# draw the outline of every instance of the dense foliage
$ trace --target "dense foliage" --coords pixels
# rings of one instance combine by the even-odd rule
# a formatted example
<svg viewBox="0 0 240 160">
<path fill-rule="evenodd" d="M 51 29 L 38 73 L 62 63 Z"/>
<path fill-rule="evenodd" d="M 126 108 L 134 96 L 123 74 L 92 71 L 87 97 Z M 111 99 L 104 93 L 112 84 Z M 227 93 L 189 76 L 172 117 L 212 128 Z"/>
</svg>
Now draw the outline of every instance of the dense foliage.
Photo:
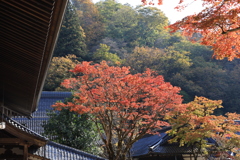
<svg viewBox="0 0 240 160">
<path fill-rule="evenodd" d="M 239 137 L 235 136 L 234 118 L 239 118 L 239 115 L 226 112 L 235 112 L 240 113 L 240 65 L 239 54 L 239 27 L 239 17 L 236 17 L 240 10 L 236 5 L 240 3 L 235 0 L 223 1 L 203 0 L 205 4 L 211 6 L 200 13 L 186 18 L 165 28 L 169 23 L 167 18 L 162 11 L 152 6 L 138 6 L 134 8 L 128 4 L 123 5 L 113 0 L 100 1 L 95 4 L 90 0 L 72 0 L 68 5 L 57 45 L 46 82 L 43 90 L 75 90 L 75 97 L 72 103 L 65 104 L 61 103 L 56 104 L 57 109 L 68 108 L 58 112 L 50 113 L 51 118 L 48 123 L 47 134 L 57 137 L 57 133 L 70 135 L 55 141 L 79 148 L 83 147 L 71 142 L 73 137 L 78 137 L 76 128 L 82 125 L 83 129 L 91 126 L 84 126 L 89 122 L 85 116 L 95 122 L 105 147 L 106 154 L 111 159 L 124 159 L 131 145 L 149 131 L 160 124 L 167 125 L 163 121 L 163 114 L 168 115 L 167 119 L 173 127 L 170 134 L 177 137 L 171 141 L 179 141 L 181 145 L 185 144 L 197 146 L 202 151 L 209 147 L 204 138 L 214 137 L 223 148 L 211 148 L 214 154 L 237 149 L 231 144 L 239 145 Z M 51 133 L 51 126 L 59 124 L 59 120 L 64 125 L 75 122 L 63 131 L 54 130 Z M 183 95 L 185 104 L 180 105 L 178 109 L 172 106 L 180 103 L 179 94 Z M 76 140 L 85 146 L 89 137 L 82 137 Z M 170 112 L 158 103 L 164 104 L 168 99 L 172 103 L 164 107 L 172 108 Z M 156 75 L 163 75 L 164 79 L 175 86 L 181 87 L 181 91 L 163 81 L 162 77 Z M 79 113 L 90 113 L 94 116 L 83 115 L 79 116 L 71 111 Z M 59 86 L 62 80 L 69 78 L 62 84 L 69 89 Z M 153 83 L 159 84 L 162 89 L 155 87 Z M 230 141 L 225 139 L 230 135 L 233 137 Z M 212 58 L 212 54 L 214 58 L 223 59 L 220 61 Z M 81 61 L 92 61 L 93 66 L 88 62 Z M 170 29 L 175 32 L 170 35 Z M 227 126 L 225 130 L 220 126 Z M 194 44 L 189 40 L 195 40 Z M 164 91 L 168 88 L 168 94 Z M 74 73 L 68 72 L 73 69 Z M 183 1 L 180 2 L 180 9 Z M 195 156 L 201 153 L 196 152 Z M 217 16 L 218 11 L 221 15 Z M 109 63 L 101 62 L 103 60 Z M 68 130 L 72 130 L 72 134 Z"/>
<path fill-rule="evenodd" d="M 77 14 L 75 10 L 75 7 L 69 2 L 67 6 L 62 25 L 56 47 L 54 51 L 54 55 L 52 56 L 59 57 L 65 56 L 69 54 L 73 54 L 77 56 L 79 60 L 84 60 L 86 56 L 87 52 L 86 47 L 87 47 L 85 43 L 85 34 L 79 22 Z"/>
<path fill-rule="evenodd" d="M 104 34 L 104 24 L 102 18 L 102 17 L 99 13 L 98 9 L 97 8 L 92 1 L 93 0 L 72 0 L 72 2 L 76 8 L 75 8 L 77 12 L 80 24 L 82 27 L 86 36 L 85 38 L 88 50 L 89 49 L 98 44 L 98 41 L 102 39 Z"/>
<path fill-rule="evenodd" d="M 204 8 L 201 12 L 193 15 L 190 15 L 175 23 L 169 26 L 173 31 L 182 30 L 183 34 L 190 36 L 196 33 L 201 33 L 202 36 L 201 41 L 202 44 L 211 46 L 214 51 L 213 56 L 218 59 L 222 59 L 226 57 L 230 60 L 232 60 L 235 58 L 240 58 L 239 50 L 240 50 L 240 17 L 239 18 L 240 10 L 240 4 L 239 0 L 201 0 Z M 179 0 L 179 4 L 175 8 L 180 11 L 188 7 L 192 7 L 184 0 Z M 148 3 L 153 4 L 153 0 L 141 0 L 144 4 Z M 164 3 L 164 0 L 158 0 L 158 5 Z"/>
<path fill-rule="evenodd" d="M 74 0 L 73 2 L 78 14 L 75 13 L 74 9 L 67 10 L 65 18 L 55 53 L 62 49 L 63 54 L 53 54 L 59 57 L 65 56 L 70 53 L 76 55 L 79 61 L 86 60 L 98 63 L 104 60 L 109 61 L 113 65 L 131 66 L 132 73 L 142 73 L 146 68 L 150 68 L 159 74 L 163 75 L 166 80 L 177 86 L 182 88 L 181 94 L 184 95 L 184 102 L 189 102 L 193 100 L 195 96 L 203 96 L 212 99 L 219 99 L 223 100 L 224 109 L 218 109 L 216 113 L 221 114 L 228 111 L 240 113 L 239 102 L 240 91 L 239 87 L 240 80 L 239 79 L 240 72 L 239 68 L 240 64 L 240 60 L 235 59 L 229 63 L 226 59 L 219 61 L 215 60 L 210 56 L 214 53 L 209 47 L 200 45 L 198 42 L 194 43 L 188 40 L 193 38 L 198 40 L 202 38 L 202 34 L 195 34 L 190 37 L 181 36 L 179 32 L 172 34 L 163 27 L 168 25 L 168 20 L 161 10 L 153 7 L 145 6 L 139 6 L 135 8 L 128 5 L 123 5 L 112 0 L 101 1 L 95 4 L 87 0 Z M 63 76 L 60 70 L 49 69 L 55 73 L 50 73 L 47 79 L 47 83 L 44 88 L 46 90 L 60 90 L 60 80 L 69 77 L 68 73 Z M 75 41 L 75 37 L 70 36 L 70 33 L 79 32 L 79 26 L 85 26 L 90 23 L 94 26 L 99 25 L 98 27 L 89 27 L 88 30 L 81 30 L 80 42 L 84 46 L 86 40 L 88 45 L 82 48 L 88 48 L 88 51 L 84 50 L 80 55 L 78 50 L 73 50 L 80 47 L 75 44 L 67 45 Z M 69 20 L 68 27 L 71 31 L 65 31 L 66 27 L 65 23 L 66 19 L 70 13 L 75 16 L 74 23 Z M 83 6 L 94 9 L 88 14 L 89 18 L 82 16 L 89 13 L 86 9 L 82 10 Z M 99 35 L 97 39 L 89 34 L 95 35 L 96 31 Z M 65 33 L 66 37 L 61 36 L 61 33 Z M 67 66 L 65 70 L 69 70 Z M 78 20 L 77 25 L 75 22 Z M 94 22 L 98 22 L 96 25 Z"/>
<path fill-rule="evenodd" d="M 182 146 L 186 145 L 191 147 L 192 149 L 194 160 L 198 159 L 199 155 L 206 156 L 206 159 L 210 159 L 214 156 L 218 156 L 222 159 L 226 159 L 231 158 L 227 152 L 231 153 L 231 152 L 235 153 L 235 157 L 236 159 L 240 158 L 240 153 L 239 148 L 240 144 L 239 125 L 235 120 L 240 119 L 240 114 L 232 113 L 228 113 L 224 116 L 216 116 L 213 114 L 215 109 L 223 107 L 220 100 L 210 100 L 206 98 L 202 97 L 195 97 L 194 101 L 184 105 L 178 106 L 167 114 L 166 118 L 169 122 L 173 128 L 167 132 L 173 137 L 169 142 L 179 142 L 181 147 Z"/>
<path fill-rule="evenodd" d="M 64 88 L 60 86 L 61 82 L 65 79 L 73 76 L 73 73 L 68 70 L 70 70 L 74 68 L 79 62 L 77 59 L 76 55 L 67 55 L 64 57 L 53 57 L 50 65 L 48 70 L 48 74 L 45 82 L 43 90 L 48 91 L 68 91 Z"/>
<path fill-rule="evenodd" d="M 96 131 L 94 124 L 90 119 L 89 115 L 85 114 L 80 115 L 75 112 L 70 111 L 69 109 L 65 108 L 60 111 L 52 110 L 54 111 L 49 111 L 48 116 L 49 116 L 49 120 L 43 124 L 44 130 L 44 135 L 53 141 L 59 143 L 78 149 L 85 151 L 89 153 L 96 154 L 96 155 L 101 154 L 101 149 L 98 147 L 99 137 Z"/>
<path fill-rule="evenodd" d="M 154 130 L 162 127 L 168 125 L 163 119 L 166 113 L 173 109 L 173 107 L 182 103 L 182 97 L 178 94 L 181 88 L 174 87 L 169 83 L 164 81 L 163 77 L 160 76 L 148 69 L 144 73 L 132 74 L 131 75 L 128 67 L 120 67 L 108 66 L 106 62 L 104 61 L 99 64 L 92 65 L 88 62 L 85 61 L 79 64 L 71 71 L 82 75 L 75 78 L 65 79 L 63 83 L 63 87 L 74 89 L 73 97 L 74 95 L 73 101 L 66 104 L 62 103 L 56 103 L 53 107 L 58 110 L 60 110 L 65 107 L 79 114 L 89 113 L 93 116 L 89 118 L 97 125 L 98 132 L 104 145 L 105 152 L 107 153 L 106 157 L 110 160 L 124 160 L 128 158 L 133 143 L 140 139 L 147 133 L 154 133 Z"/>
</svg>

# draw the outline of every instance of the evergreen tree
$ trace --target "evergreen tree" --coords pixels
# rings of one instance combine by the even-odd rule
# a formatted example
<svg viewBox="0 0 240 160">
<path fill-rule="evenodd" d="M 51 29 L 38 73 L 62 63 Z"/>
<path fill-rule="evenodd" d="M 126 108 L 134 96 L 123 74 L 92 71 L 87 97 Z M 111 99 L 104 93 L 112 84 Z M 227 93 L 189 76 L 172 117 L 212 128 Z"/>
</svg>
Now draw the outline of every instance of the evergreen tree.
<svg viewBox="0 0 240 160">
<path fill-rule="evenodd" d="M 86 48 L 85 39 L 85 35 L 83 29 L 81 28 L 79 20 L 74 6 L 69 2 L 66 10 L 61 29 L 56 47 L 54 52 L 54 56 L 56 57 L 65 56 L 69 54 L 72 54 L 77 56 L 79 60 L 84 60 L 85 57 L 87 52 Z"/>
<path fill-rule="evenodd" d="M 98 155 L 101 154 L 101 150 L 97 143 L 98 143 L 100 139 L 97 133 L 96 127 L 95 127 L 88 114 L 84 114 L 80 115 L 70 110 L 65 108 L 60 111 L 53 110 L 48 112 L 49 117 L 50 117 L 48 121 L 47 121 L 43 124 L 44 130 L 44 135 L 53 141 L 59 143 L 78 149 L 85 151 L 89 153 Z M 70 102 L 73 98 L 69 98 Z"/>
</svg>

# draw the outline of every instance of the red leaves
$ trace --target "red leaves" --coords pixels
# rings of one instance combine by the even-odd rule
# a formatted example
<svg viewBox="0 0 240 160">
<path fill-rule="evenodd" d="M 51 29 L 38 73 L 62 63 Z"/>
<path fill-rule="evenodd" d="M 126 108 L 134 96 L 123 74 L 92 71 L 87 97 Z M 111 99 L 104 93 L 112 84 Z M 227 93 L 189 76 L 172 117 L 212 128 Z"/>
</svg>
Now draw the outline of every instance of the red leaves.
<svg viewBox="0 0 240 160">
<path fill-rule="evenodd" d="M 239 4 L 236 0 L 226 1 L 220 3 L 216 3 L 212 0 L 213 1 L 205 1 L 204 4 L 210 6 L 198 14 L 196 15 L 189 16 L 178 22 L 174 24 L 169 26 L 173 30 L 181 29 L 185 35 L 192 36 L 196 32 L 201 33 L 202 37 L 202 44 L 211 46 L 214 51 L 213 57 L 218 59 L 222 59 L 226 57 L 230 60 L 236 58 L 240 58 L 239 50 L 240 48 L 240 40 L 239 36 L 240 30 L 240 20 L 238 15 L 240 12 Z"/>
<path fill-rule="evenodd" d="M 64 87 L 70 89 L 68 88 L 72 88 L 77 85 L 77 80 L 74 78 L 68 78 L 70 79 L 66 79 L 61 83 L 62 87 L 63 85 Z"/>
<path fill-rule="evenodd" d="M 169 26 L 172 32 L 176 32 L 177 30 L 181 30 L 184 36 L 185 35 L 191 38 L 194 33 L 199 33 L 202 35 L 201 44 L 211 46 L 214 52 L 213 57 L 219 59 L 228 58 L 228 60 L 232 60 L 235 58 L 240 58 L 240 52 L 239 54 L 240 46 L 240 16 L 239 18 L 240 12 L 240 4 L 239 0 L 226 0 L 222 1 L 210 0 L 202 0 L 204 9 L 199 13 L 194 15 L 188 16 L 177 22 Z M 179 0 L 179 5 L 174 8 L 180 11 L 188 7 L 192 7 L 187 4 L 183 4 L 184 0 Z M 153 4 L 152 0 L 141 0 L 145 4 Z M 159 0 L 159 5 L 162 5 L 162 0 Z"/>
<path fill-rule="evenodd" d="M 61 103 L 55 104 L 55 107 L 67 107 L 80 114 L 85 113 L 89 113 L 93 115 L 93 120 L 102 125 L 105 132 L 110 132 L 121 134 L 121 136 L 132 135 L 128 138 L 142 136 L 151 130 L 168 124 L 162 121 L 165 114 L 175 106 L 181 104 L 182 100 L 181 96 L 178 94 L 181 88 L 173 87 L 170 83 L 164 82 L 163 76 L 158 76 L 148 68 L 144 73 L 134 75 L 130 74 L 129 67 L 115 67 L 109 66 L 104 61 L 99 64 L 90 65 L 92 64 L 89 62 L 83 62 L 75 67 L 72 72 L 82 75 L 75 78 L 65 80 L 62 84 L 66 87 L 74 88 L 74 96 L 73 103 L 69 103 L 65 105 Z M 75 87 L 77 83 L 78 88 Z M 129 132 L 128 134 L 124 132 Z"/>
<path fill-rule="evenodd" d="M 69 102 L 68 105 L 71 109 L 71 111 L 77 112 L 77 113 L 81 114 L 86 113 L 90 111 L 90 108 L 87 107 L 83 105 L 71 105 L 71 107 L 69 106 Z"/>
<path fill-rule="evenodd" d="M 154 4 L 153 0 L 148 0 L 150 1 L 146 0 L 142 0 L 140 1 L 144 4 L 142 5 L 155 5 L 155 2 Z M 164 4 L 163 3 L 162 0 L 158 0 L 157 2 L 159 2 L 156 4 L 160 5 Z"/>
<path fill-rule="evenodd" d="M 65 105 L 65 104 L 61 102 L 58 102 L 53 105 L 52 106 L 54 109 L 59 111 L 62 110 L 62 109 L 67 107 L 67 105 Z"/>
<path fill-rule="evenodd" d="M 163 76 L 158 76 L 148 68 L 144 73 L 134 75 L 130 74 L 129 67 L 113 67 L 109 66 L 104 61 L 99 64 L 92 65 L 90 62 L 83 62 L 75 67 L 72 71 L 80 76 L 68 79 L 61 84 L 66 87 L 74 89 L 73 101 L 66 104 L 61 103 L 57 103 L 53 106 L 59 110 L 65 107 L 69 108 L 72 111 L 79 113 L 79 114 L 88 113 L 92 114 L 92 119 L 98 127 L 100 136 L 104 132 L 103 141 L 109 150 L 115 151 L 116 156 L 127 152 L 131 147 L 134 142 L 142 137 L 147 133 L 152 133 L 153 129 L 168 125 L 169 124 L 162 120 L 166 113 L 173 109 L 175 105 L 181 104 L 182 100 L 181 96 L 178 94 L 181 88 L 173 87 L 170 83 L 164 82 Z M 119 145 L 113 144 L 108 144 L 117 140 Z"/>
</svg>

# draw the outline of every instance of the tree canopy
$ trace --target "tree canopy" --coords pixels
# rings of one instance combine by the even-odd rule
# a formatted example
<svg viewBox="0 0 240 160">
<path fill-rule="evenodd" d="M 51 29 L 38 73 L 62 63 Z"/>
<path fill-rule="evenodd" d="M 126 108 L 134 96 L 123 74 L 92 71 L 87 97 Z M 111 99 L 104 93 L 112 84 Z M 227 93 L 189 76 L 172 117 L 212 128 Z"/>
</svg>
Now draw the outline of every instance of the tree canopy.
<svg viewBox="0 0 240 160">
<path fill-rule="evenodd" d="M 54 106 L 57 110 L 67 106 L 72 111 L 74 111 L 80 114 L 86 113 L 90 113 L 92 116 L 91 120 L 96 124 L 109 160 L 124 160 L 127 156 L 133 143 L 140 139 L 147 133 L 153 133 L 153 129 L 168 125 L 163 119 L 166 113 L 170 111 L 175 105 L 181 104 L 182 100 L 181 96 L 177 93 L 181 90 L 177 87 L 173 87 L 170 83 L 164 82 L 163 76 L 160 76 L 148 69 L 144 73 L 130 74 L 129 67 L 119 67 L 109 66 L 104 61 L 99 64 L 92 65 L 88 62 L 85 61 L 73 68 L 72 72 L 77 73 L 81 73 L 81 76 L 74 78 L 64 80 L 63 84 L 65 87 L 74 89 L 73 102 L 63 103 L 56 103 Z"/>
<path fill-rule="evenodd" d="M 168 20 L 161 10 L 154 8 L 154 6 L 139 6 L 135 8 L 128 5 L 124 5 L 112 0 L 101 1 L 94 4 L 88 0 L 84 1 L 84 5 L 80 5 L 82 1 L 76 0 L 71 1 L 78 9 L 74 13 L 76 22 L 78 26 L 84 23 L 87 27 L 88 22 L 94 19 L 82 19 L 80 18 L 83 11 L 80 10 L 83 6 L 94 7 L 93 13 L 96 13 L 99 18 L 93 23 L 101 22 L 102 27 L 96 27 L 102 30 L 98 32 L 94 27 L 89 27 L 89 33 L 97 32 L 102 34 L 97 41 L 93 40 L 86 48 L 90 49 L 85 52 L 85 56 L 72 51 L 79 48 L 79 43 L 70 43 L 75 41 L 72 35 L 75 32 L 65 32 L 65 37 L 59 37 L 59 43 L 57 44 L 56 51 L 62 48 L 63 57 L 69 53 L 75 54 L 79 61 L 85 60 L 97 63 L 103 60 L 115 62 L 120 61 L 122 65 L 131 66 L 132 73 L 144 72 L 145 68 L 149 68 L 164 76 L 165 80 L 171 82 L 171 84 L 181 87 L 181 93 L 184 93 L 184 102 L 190 102 L 196 96 L 203 96 L 212 99 L 222 99 L 224 108 L 219 110 L 223 113 L 231 111 L 240 113 L 239 102 L 239 80 L 238 76 L 240 71 L 239 69 L 240 59 L 235 58 L 233 61 L 229 62 L 225 59 L 220 61 L 210 58 L 213 53 L 210 46 L 202 45 L 198 42 L 193 43 L 186 38 L 199 40 L 203 36 L 199 33 L 194 33 L 193 36 L 182 36 L 180 31 L 170 34 L 168 30 L 164 29 L 164 26 L 168 25 Z M 62 75 L 57 74 L 61 69 L 56 70 L 56 74 L 51 72 L 51 82 L 47 80 L 47 83 L 53 85 L 48 88 L 44 87 L 45 90 L 57 90 L 62 89 L 59 85 L 61 81 L 59 77 L 68 76 L 72 76 L 66 71 L 70 68 L 63 69 L 65 65 L 61 65 L 64 74 Z M 83 29 L 82 34 L 87 36 Z M 63 32 L 66 26 L 63 24 Z M 86 42 L 81 41 L 83 45 Z M 88 10 L 84 10 L 86 13 Z M 49 71 L 53 71 L 51 68 Z"/>
<path fill-rule="evenodd" d="M 53 57 L 53 58 L 50 64 L 47 76 L 45 82 L 43 90 L 48 91 L 66 91 L 66 89 L 60 86 L 61 83 L 64 79 L 69 78 L 73 76 L 73 73 L 68 70 L 70 70 L 74 68 L 79 62 L 77 59 L 76 55 L 67 55 L 64 57 Z"/>
<path fill-rule="evenodd" d="M 236 153 L 235 157 L 240 157 L 239 147 L 240 145 L 239 124 L 234 121 L 240 119 L 240 114 L 232 113 L 227 113 L 226 116 L 216 116 L 212 113 L 214 113 L 215 109 L 223 107 L 221 104 L 223 102 L 220 100 L 210 100 L 204 97 L 195 97 L 194 101 L 190 102 L 190 103 L 179 106 L 171 111 L 165 118 L 169 120 L 169 122 L 172 126 L 172 129 L 168 133 L 173 137 L 169 142 L 179 142 L 181 147 L 182 146 L 186 145 L 191 147 L 194 154 L 194 159 L 197 160 L 198 155 L 201 154 L 207 156 L 212 156 L 218 154 L 222 156 L 228 151 Z M 215 141 L 211 144 L 209 143 L 209 139 L 213 139 Z M 224 158 L 229 158 L 228 156 Z"/>
<path fill-rule="evenodd" d="M 86 36 L 86 42 L 88 49 L 89 49 L 95 45 L 97 45 L 98 41 L 102 39 L 103 37 L 105 27 L 101 16 L 97 8 L 92 1 L 93 0 L 72 0 L 73 5 L 74 4 L 76 11 L 77 12 L 80 24 L 82 27 Z"/>
<path fill-rule="evenodd" d="M 100 62 L 103 60 L 107 61 L 113 65 L 120 64 L 121 62 L 121 60 L 116 54 L 112 53 L 109 52 L 110 48 L 110 47 L 105 44 L 101 44 L 100 42 L 100 48 L 96 50 L 96 51 L 93 55 L 93 59 L 94 61 L 99 63 Z"/>
<path fill-rule="evenodd" d="M 87 52 L 87 47 L 85 43 L 85 34 L 81 26 L 80 25 L 76 11 L 74 6 L 69 2 L 68 3 L 64 17 L 59 35 L 59 36 L 53 56 L 56 57 L 63 57 L 69 54 L 76 55 L 78 58 L 78 60 L 84 60 L 86 56 Z"/>
<path fill-rule="evenodd" d="M 53 141 L 78 149 L 94 154 L 100 154 L 102 150 L 98 147 L 99 137 L 96 132 L 96 129 L 93 122 L 90 120 L 89 115 L 85 114 L 80 115 L 75 112 L 73 112 L 66 108 L 65 108 L 60 111 L 53 110 L 48 112 L 49 120 L 47 121 L 43 124 L 44 130 L 44 135 Z"/>
</svg>

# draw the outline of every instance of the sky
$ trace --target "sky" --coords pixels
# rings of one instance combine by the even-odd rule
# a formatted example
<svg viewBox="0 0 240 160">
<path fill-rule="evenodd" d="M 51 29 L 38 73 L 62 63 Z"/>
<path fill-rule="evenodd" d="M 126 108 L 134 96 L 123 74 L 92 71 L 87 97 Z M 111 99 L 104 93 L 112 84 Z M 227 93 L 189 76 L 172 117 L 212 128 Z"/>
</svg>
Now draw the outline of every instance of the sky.
<svg viewBox="0 0 240 160">
<path fill-rule="evenodd" d="M 163 11 L 168 18 L 171 23 L 173 23 L 178 20 L 180 20 L 186 16 L 189 15 L 200 12 L 203 8 L 202 7 L 201 1 L 190 0 L 186 0 L 186 3 L 189 4 L 189 7 L 188 7 L 184 10 L 180 12 L 173 8 L 178 5 L 179 0 L 164 0 L 162 6 L 154 5 Z M 124 4 L 129 3 L 130 5 L 136 7 L 134 6 L 140 5 L 142 4 L 141 0 L 115 0 L 118 2 Z M 95 3 L 101 0 L 93 0 L 94 4 Z M 157 5 L 157 2 L 156 3 Z"/>
</svg>

